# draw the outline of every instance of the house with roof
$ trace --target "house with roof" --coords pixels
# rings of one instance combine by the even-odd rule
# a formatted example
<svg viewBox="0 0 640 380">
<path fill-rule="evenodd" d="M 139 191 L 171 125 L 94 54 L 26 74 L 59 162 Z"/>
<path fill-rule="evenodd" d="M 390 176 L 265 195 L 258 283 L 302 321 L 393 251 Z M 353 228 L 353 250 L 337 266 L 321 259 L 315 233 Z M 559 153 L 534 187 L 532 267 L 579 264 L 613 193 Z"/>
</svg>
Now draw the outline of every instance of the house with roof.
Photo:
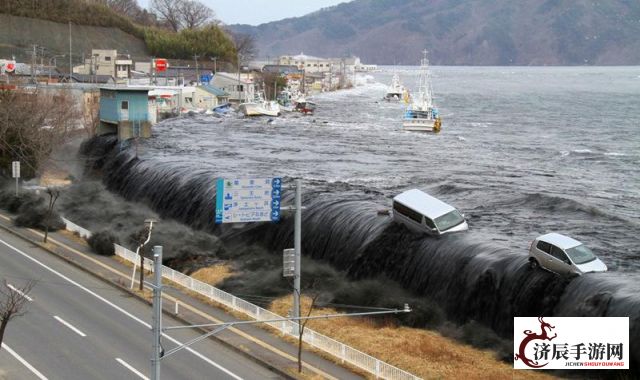
<svg viewBox="0 0 640 380">
<path fill-rule="evenodd" d="M 219 105 L 224 104 L 229 102 L 229 94 L 223 90 L 214 86 L 208 84 L 195 87 L 195 90 L 193 98 L 193 105 L 197 108 L 211 110 Z"/>
<path fill-rule="evenodd" d="M 152 117 L 156 113 L 155 109 L 149 109 L 154 106 L 149 101 L 149 88 L 143 87 L 118 87 L 111 86 L 100 88 L 100 99 L 99 124 L 96 135 L 116 134 L 121 141 L 139 137 L 147 138 L 151 136 Z"/>
<path fill-rule="evenodd" d="M 241 73 L 239 74 L 235 73 L 217 72 L 213 77 L 211 83 L 213 86 L 222 90 L 228 94 L 228 101 L 238 103 L 249 99 L 253 99 L 256 89 L 254 78 L 252 73 Z"/>
</svg>

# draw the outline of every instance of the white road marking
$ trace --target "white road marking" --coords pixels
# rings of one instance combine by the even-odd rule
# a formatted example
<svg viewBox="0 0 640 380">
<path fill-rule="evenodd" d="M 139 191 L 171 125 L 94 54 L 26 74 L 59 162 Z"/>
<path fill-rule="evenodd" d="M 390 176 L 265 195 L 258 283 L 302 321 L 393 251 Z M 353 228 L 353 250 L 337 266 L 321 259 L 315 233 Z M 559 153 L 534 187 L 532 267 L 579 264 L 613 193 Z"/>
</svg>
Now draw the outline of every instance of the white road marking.
<svg viewBox="0 0 640 380">
<path fill-rule="evenodd" d="M 41 380 L 48 380 L 46 377 L 31 365 L 23 358 L 10 348 L 6 343 L 2 343 L 2 347 L 19 361 Z"/>
<path fill-rule="evenodd" d="M 122 365 L 138 376 L 142 379 L 147 380 L 149 380 L 149 378 L 145 376 L 140 372 L 123 360 L 119 358 L 115 358 L 115 360 L 119 362 Z"/>
<path fill-rule="evenodd" d="M 4 241 L 0 239 L 0 243 L 8 247 L 14 251 L 44 268 L 61 278 L 65 280 L 112 307 L 149 329 L 151 329 L 151 325 L 147 323 L 120 307 L 111 302 L 94 292 L 57 271 Z M 222 371 L 233 378 L 239 380 L 243 379 L 222 366 L 208 358 L 202 354 L 187 346 L 185 349 L 204 361 Z M 161 335 L 178 346 L 182 345 L 182 343 L 176 339 L 164 333 Z"/>
<path fill-rule="evenodd" d="M 20 290 L 16 288 L 12 285 L 11 284 L 7 284 L 7 287 L 20 295 L 24 298 L 31 302 L 34 300 Z"/>
<path fill-rule="evenodd" d="M 81 331 L 69 323 L 58 316 L 54 316 L 54 318 L 67 327 L 82 337 L 86 337 L 86 334 L 85 334 Z"/>
</svg>

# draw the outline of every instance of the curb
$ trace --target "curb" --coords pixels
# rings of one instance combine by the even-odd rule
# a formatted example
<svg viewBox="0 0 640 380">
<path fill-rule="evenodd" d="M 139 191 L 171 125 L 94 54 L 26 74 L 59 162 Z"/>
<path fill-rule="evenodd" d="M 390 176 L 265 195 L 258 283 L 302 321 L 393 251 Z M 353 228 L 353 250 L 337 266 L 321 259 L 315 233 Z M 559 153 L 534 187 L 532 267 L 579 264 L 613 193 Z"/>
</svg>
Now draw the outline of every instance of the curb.
<svg viewBox="0 0 640 380">
<path fill-rule="evenodd" d="M 88 274 L 109 285 L 114 286 L 124 292 L 148 305 L 152 305 L 152 303 L 143 297 L 118 283 L 90 270 L 79 263 L 68 257 L 45 246 L 40 242 L 33 240 L 24 234 L 4 225 L 0 224 L 0 228 L 21 239 L 35 245 L 40 248 L 61 259 L 76 268 Z M 247 352 L 225 341 L 214 335 L 208 337 L 250 360 L 289 380 L 296 380 L 297 378 L 292 376 L 288 373 L 277 367 L 264 361 L 258 357 Z M 171 317 L 187 325 L 193 324 L 182 316 L 171 313 L 163 308 L 163 314 Z M 191 329 L 200 332 L 206 333 L 211 331 L 201 328 L 195 327 Z"/>
</svg>

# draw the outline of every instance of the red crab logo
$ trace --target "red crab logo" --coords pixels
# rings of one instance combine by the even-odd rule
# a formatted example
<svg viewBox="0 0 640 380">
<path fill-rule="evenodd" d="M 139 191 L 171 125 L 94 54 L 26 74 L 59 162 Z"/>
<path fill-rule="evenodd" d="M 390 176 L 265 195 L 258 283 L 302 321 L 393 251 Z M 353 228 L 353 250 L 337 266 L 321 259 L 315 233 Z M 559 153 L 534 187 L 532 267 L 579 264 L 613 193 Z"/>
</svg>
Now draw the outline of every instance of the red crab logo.
<svg viewBox="0 0 640 380">
<path fill-rule="evenodd" d="M 519 352 L 515 356 L 515 361 L 520 360 L 526 365 L 533 368 L 540 368 L 545 366 L 549 363 L 540 364 L 536 361 L 530 359 L 526 357 L 525 352 L 526 346 L 531 342 L 535 340 L 546 340 L 550 341 L 557 337 L 556 333 L 551 337 L 547 334 L 556 326 L 552 326 L 548 323 L 544 322 L 543 317 L 538 317 L 538 321 L 540 322 L 541 333 L 537 334 L 529 330 L 523 331 L 526 336 L 521 342 L 519 348 Z"/>
</svg>

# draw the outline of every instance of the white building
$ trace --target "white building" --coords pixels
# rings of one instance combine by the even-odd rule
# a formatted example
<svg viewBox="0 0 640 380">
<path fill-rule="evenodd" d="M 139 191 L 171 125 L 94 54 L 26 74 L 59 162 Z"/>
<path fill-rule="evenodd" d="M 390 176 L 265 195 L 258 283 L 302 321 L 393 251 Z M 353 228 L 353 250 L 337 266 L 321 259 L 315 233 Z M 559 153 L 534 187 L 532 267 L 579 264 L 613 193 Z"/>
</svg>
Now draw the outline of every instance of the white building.
<svg viewBox="0 0 640 380">
<path fill-rule="evenodd" d="M 253 75 L 250 73 L 242 73 L 239 75 L 236 73 L 216 72 L 211 83 L 215 87 L 220 89 L 227 93 L 229 101 L 234 102 L 239 102 L 254 98 L 256 88 Z"/>
<path fill-rule="evenodd" d="M 280 56 L 279 59 L 278 64 L 282 65 L 286 65 L 295 66 L 299 68 L 297 69 L 304 70 L 308 73 L 321 72 L 321 73 L 328 72 L 334 70 L 332 60 L 330 59 L 316 57 L 305 55 L 302 53 L 295 56 Z"/>
<path fill-rule="evenodd" d="M 72 73 L 88 75 L 100 75 L 111 76 L 117 79 L 125 79 L 130 78 L 133 65 L 133 62 L 128 55 L 118 55 L 117 50 L 97 49 L 92 49 L 91 57 L 86 59 L 83 65 L 74 66 Z"/>
</svg>

